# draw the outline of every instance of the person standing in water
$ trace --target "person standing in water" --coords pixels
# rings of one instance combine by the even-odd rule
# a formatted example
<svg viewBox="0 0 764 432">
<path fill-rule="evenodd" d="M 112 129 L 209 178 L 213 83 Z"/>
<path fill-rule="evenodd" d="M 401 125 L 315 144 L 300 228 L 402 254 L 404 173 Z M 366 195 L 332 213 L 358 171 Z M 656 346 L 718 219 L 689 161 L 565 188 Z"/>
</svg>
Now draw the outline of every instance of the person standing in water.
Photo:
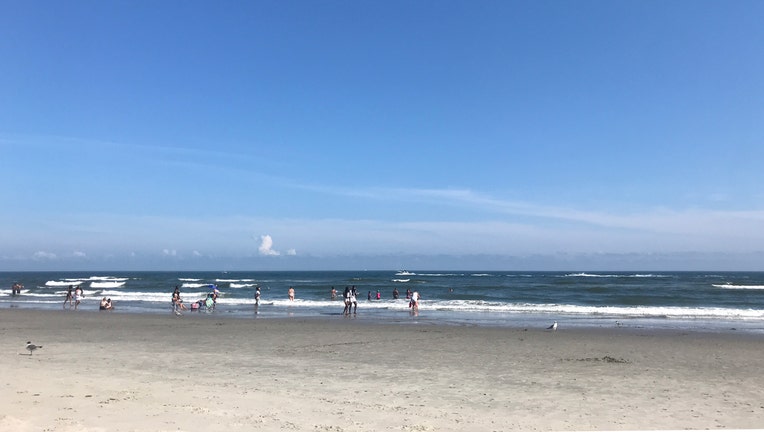
<svg viewBox="0 0 764 432">
<path fill-rule="evenodd" d="M 357 294 L 358 294 L 355 286 L 352 286 L 351 291 L 351 302 L 353 306 L 353 314 L 357 314 Z"/>
<path fill-rule="evenodd" d="M 349 286 L 346 286 L 343 293 L 344 305 L 343 315 L 347 315 L 350 313 L 351 305 L 351 291 Z"/>
<path fill-rule="evenodd" d="M 80 285 L 79 285 L 75 288 L 74 293 L 74 301 L 75 299 L 74 309 L 77 310 L 79 305 L 84 297 L 84 294 L 82 289 Z"/>
<path fill-rule="evenodd" d="M 294 301 L 295 297 L 295 291 L 293 287 L 290 287 L 288 291 L 288 296 L 290 301 Z"/>
<path fill-rule="evenodd" d="M 69 306 L 70 310 L 72 306 L 73 294 L 73 286 L 69 285 L 63 305 L 64 309 L 65 308 L 68 301 Z"/>
<path fill-rule="evenodd" d="M 414 291 L 412 294 L 409 306 L 414 314 L 418 314 L 418 309 L 419 305 L 418 303 L 420 299 L 420 295 L 419 295 L 418 291 Z"/>
</svg>

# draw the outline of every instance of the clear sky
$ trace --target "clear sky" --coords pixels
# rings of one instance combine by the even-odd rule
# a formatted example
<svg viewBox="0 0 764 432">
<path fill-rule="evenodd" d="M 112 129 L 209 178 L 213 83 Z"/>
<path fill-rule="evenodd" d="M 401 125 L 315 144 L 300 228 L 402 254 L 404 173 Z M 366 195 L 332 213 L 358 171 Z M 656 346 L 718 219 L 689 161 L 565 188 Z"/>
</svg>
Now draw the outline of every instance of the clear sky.
<svg viewBox="0 0 764 432">
<path fill-rule="evenodd" d="M 0 270 L 55 269 L 410 269 L 735 269 L 764 270 L 764 2 L 760 1 L 192 1 L 4 1 L 0 24 Z"/>
</svg>

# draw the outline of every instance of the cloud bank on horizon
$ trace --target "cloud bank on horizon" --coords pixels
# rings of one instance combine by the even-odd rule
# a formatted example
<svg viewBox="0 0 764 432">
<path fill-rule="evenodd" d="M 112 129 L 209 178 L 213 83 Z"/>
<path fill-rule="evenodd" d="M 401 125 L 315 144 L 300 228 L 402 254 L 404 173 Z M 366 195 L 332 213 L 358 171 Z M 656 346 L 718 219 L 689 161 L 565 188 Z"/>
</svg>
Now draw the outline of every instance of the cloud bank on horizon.
<svg viewBox="0 0 764 432">
<path fill-rule="evenodd" d="M 764 232 L 764 171 L 758 166 L 764 158 L 762 59 L 764 3 L 754 1 L 651 4 L 586 1 L 573 4 L 472 3 L 422 4 L 395 1 L 376 4 L 220 4 L 190 1 L 180 11 L 176 4 L 12 5 L 0 18 L 0 55 L 9 64 L 0 91 L 0 171 L 5 176 L 0 192 L 0 270 L 35 269 L 385 268 L 461 266 L 554 269 L 586 266 L 763 270 Z"/>
</svg>

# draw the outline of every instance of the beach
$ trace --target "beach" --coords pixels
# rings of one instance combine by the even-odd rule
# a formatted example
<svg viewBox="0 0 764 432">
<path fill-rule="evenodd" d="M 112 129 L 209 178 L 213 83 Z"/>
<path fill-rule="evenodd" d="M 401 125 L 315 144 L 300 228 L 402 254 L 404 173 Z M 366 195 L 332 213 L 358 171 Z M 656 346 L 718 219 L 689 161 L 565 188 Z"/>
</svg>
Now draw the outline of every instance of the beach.
<svg viewBox="0 0 764 432">
<path fill-rule="evenodd" d="M 4 309 L 0 312 L 2 364 L 0 402 L 0 430 L 29 431 L 240 431 L 263 430 L 375 431 L 623 430 L 753 428 L 764 426 L 764 336 L 726 332 L 711 333 L 641 329 L 566 329 L 563 321 L 555 333 L 542 328 L 482 327 L 406 323 L 388 324 L 338 316 L 259 319 L 230 318 L 222 314 L 176 316 L 109 312 Z M 24 346 L 28 340 L 43 347 L 30 355 Z"/>
</svg>

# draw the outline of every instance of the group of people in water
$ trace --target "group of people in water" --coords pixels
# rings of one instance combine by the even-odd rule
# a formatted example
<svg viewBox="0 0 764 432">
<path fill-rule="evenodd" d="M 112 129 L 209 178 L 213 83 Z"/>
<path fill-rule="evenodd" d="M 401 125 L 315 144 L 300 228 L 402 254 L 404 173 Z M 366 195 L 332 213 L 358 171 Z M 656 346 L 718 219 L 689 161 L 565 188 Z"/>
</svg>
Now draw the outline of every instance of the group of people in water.
<svg viewBox="0 0 764 432">
<path fill-rule="evenodd" d="M 358 304 L 357 299 L 358 293 L 355 286 L 346 286 L 343 295 L 344 308 L 343 315 L 356 314 Z M 420 294 L 416 291 L 412 291 L 411 289 L 407 289 L 405 298 L 409 300 L 409 308 L 411 308 L 413 312 L 418 312 L 419 302 L 421 298 Z M 378 289 L 375 294 L 368 290 L 367 301 L 382 300 L 382 295 Z M 337 291 L 333 286 L 330 291 L 330 296 L 332 300 L 337 300 Z M 394 288 L 392 294 L 393 299 L 399 299 L 399 292 L 397 288 Z"/>
<path fill-rule="evenodd" d="M 69 284 L 62 307 L 77 310 L 80 304 L 85 297 L 83 289 L 80 285 L 74 286 Z M 110 311 L 114 309 L 114 305 L 111 298 L 103 297 L 99 305 L 99 310 L 105 310 Z"/>
<path fill-rule="evenodd" d="M 81 286 L 69 285 L 66 294 L 62 307 L 77 310 L 85 297 L 84 292 Z M 358 292 L 356 286 L 346 286 L 342 296 L 344 305 L 343 315 L 356 314 L 358 305 Z M 192 303 L 190 308 L 194 311 L 202 309 L 207 310 L 214 310 L 220 292 L 215 285 L 210 285 L 212 291 L 207 294 L 205 298 Z M 181 315 L 181 312 L 189 309 L 182 300 L 179 286 L 175 286 L 171 302 L 173 312 L 177 315 Z M 414 312 L 418 311 L 419 301 L 421 297 L 418 292 L 407 289 L 405 298 L 409 300 L 409 306 Z M 110 298 L 103 297 L 100 302 L 99 310 L 114 310 L 114 304 Z M 24 286 L 19 283 L 13 283 L 11 291 L 12 296 L 19 295 Z M 261 292 L 259 284 L 255 289 L 254 297 L 256 309 L 260 306 Z M 374 295 L 370 290 L 366 298 L 370 301 L 383 299 L 378 289 Z M 289 301 L 295 301 L 295 289 L 290 286 L 287 293 Z M 337 290 L 332 286 L 330 293 L 332 301 L 337 299 Z M 392 292 L 392 299 L 399 299 L 399 289 L 394 288 Z"/>
<path fill-rule="evenodd" d="M 13 296 L 19 295 L 21 294 L 21 290 L 25 287 L 20 283 L 17 282 L 12 285 L 11 294 Z"/>
<path fill-rule="evenodd" d="M 69 285 L 66 292 L 62 307 L 65 309 L 71 309 L 78 310 L 80 304 L 85 297 L 84 292 L 81 285 L 73 286 L 75 285 Z M 103 297 L 100 303 L 99 310 L 113 310 L 114 306 L 110 298 Z M 11 296 L 21 295 L 21 291 L 24 287 L 23 284 L 16 282 L 11 286 Z"/>
</svg>

